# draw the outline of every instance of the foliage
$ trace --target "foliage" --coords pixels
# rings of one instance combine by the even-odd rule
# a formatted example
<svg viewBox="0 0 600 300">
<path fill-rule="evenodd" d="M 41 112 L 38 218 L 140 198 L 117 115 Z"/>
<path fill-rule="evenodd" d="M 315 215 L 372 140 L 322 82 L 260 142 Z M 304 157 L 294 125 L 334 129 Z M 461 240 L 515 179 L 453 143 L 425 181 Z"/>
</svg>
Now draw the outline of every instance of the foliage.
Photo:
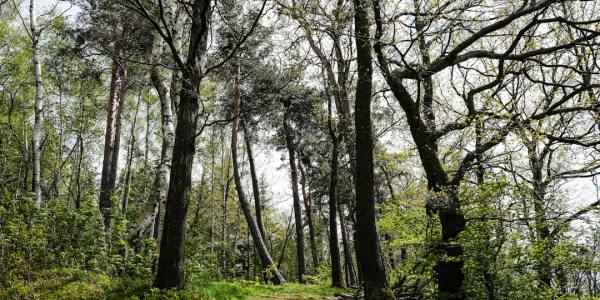
<svg viewBox="0 0 600 300">
<path fill-rule="evenodd" d="M 38 299 L 215 299 L 219 300 L 234 299 L 278 298 L 311 299 L 318 297 L 330 296 L 338 292 L 342 292 L 346 290 L 320 285 L 287 284 L 284 286 L 276 286 L 247 281 L 223 281 L 219 282 L 203 281 L 196 281 L 190 282 L 185 290 L 179 291 L 172 290 L 162 291 L 151 287 L 151 278 L 146 276 L 120 277 L 112 277 L 104 273 L 87 271 L 76 269 L 57 268 L 32 273 L 31 282 L 23 281 L 17 281 L 7 288 L 0 291 L 0 298 L 23 299 L 33 298 Z"/>
</svg>

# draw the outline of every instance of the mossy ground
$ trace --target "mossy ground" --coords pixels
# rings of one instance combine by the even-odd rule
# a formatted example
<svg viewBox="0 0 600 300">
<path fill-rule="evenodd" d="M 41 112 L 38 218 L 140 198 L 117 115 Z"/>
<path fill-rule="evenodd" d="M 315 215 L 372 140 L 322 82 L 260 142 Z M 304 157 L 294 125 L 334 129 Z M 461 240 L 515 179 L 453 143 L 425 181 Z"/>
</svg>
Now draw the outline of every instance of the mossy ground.
<svg viewBox="0 0 600 300">
<path fill-rule="evenodd" d="M 57 269 L 32 274 L 30 281 L 17 281 L 12 283 L 7 287 L 0 287 L 0 299 L 139 299 L 215 299 L 219 300 L 234 299 L 247 299 L 251 300 L 262 299 L 330 299 L 335 293 L 345 291 L 323 284 L 307 284 L 288 283 L 282 286 L 277 286 L 242 280 L 199 283 L 190 283 L 184 291 L 160 291 L 151 287 L 151 277 L 115 277 L 104 274 L 70 269 Z"/>
</svg>

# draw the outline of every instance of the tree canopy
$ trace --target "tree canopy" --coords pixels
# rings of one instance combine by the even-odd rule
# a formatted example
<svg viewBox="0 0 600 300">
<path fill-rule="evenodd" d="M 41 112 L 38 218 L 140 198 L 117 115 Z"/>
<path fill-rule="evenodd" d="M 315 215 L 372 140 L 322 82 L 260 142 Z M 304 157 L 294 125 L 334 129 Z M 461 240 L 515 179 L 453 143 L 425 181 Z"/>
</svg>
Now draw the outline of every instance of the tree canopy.
<svg viewBox="0 0 600 300">
<path fill-rule="evenodd" d="M 546 299 L 600 297 L 600 55 L 600 0 L 335 0 L 223 0 L 0 0 L 0 279 L 0 299 L 96 299 L 100 298 L 197 299 L 465 299 Z"/>
</svg>

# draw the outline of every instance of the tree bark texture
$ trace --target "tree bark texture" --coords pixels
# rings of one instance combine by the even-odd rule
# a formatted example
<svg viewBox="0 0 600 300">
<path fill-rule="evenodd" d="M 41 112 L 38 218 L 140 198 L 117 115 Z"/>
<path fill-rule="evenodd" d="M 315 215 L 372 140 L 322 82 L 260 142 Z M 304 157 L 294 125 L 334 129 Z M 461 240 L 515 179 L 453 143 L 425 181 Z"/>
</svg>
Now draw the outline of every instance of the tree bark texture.
<svg viewBox="0 0 600 300">
<path fill-rule="evenodd" d="M 374 193 L 374 174 L 373 151 L 374 144 L 372 135 L 371 112 L 372 68 L 372 62 L 368 14 L 369 2 L 364 0 L 354 0 L 357 66 L 358 75 L 355 98 L 356 164 L 356 174 L 361 174 L 355 178 L 356 203 L 355 211 L 356 219 L 357 254 L 365 292 L 365 299 L 395 299 L 388 285 L 383 262 L 381 258 L 379 241 L 377 232 Z"/>
<path fill-rule="evenodd" d="M 176 288 L 183 289 L 185 284 L 184 270 L 186 218 L 190 199 L 192 165 L 194 157 L 199 105 L 199 90 L 202 77 L 200 69 L 202 65 L 207 48 L 211 10 L 210 1 L 206 0 L 196 0 L 191 4 L 192 23 L 190 31 L 190 46 L 182 74 L 182 85 L 177 116 L 170 181 L 165 209 L 165 215 L 157 270 L 154 285 L 159 288 Z"/>
<path fill-rule="evenodd" d="M 34 193 L 34 204 L 35 208 L 41 208 L 42 201 L 41 188 L 41 166 L 42 140 L 44 117 L 44 91 L 42 73 L 42 68 L 39 47 L 40 32 L 36 20 L 37 17 L 35 0 L 30 0 L 29 6 L 30 16 L 30 21 L 31 47 L 33 60 L 35 81 L 34 124 L 32 134 L 32 149 L 33 161 L 32 184 L 32 189 Z"/>
</svg>

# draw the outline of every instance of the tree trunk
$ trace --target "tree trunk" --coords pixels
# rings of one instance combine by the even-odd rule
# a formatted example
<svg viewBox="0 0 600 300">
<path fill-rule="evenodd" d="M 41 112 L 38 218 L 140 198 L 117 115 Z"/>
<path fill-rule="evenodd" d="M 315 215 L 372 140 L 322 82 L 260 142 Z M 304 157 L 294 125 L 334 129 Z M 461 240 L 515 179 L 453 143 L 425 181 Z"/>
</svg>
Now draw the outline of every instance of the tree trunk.
<svg viewBox="0 0 600 300">
<path fill-rule="evenodd" d="M 81 133 L 80 134 L 79 132 L 77 137 L 79 142 L 79 152 L 77 157 L 78 159 L 77 163 L 76 176 L 76 187 L 75 206 L 78 211 L 81 207 L 81 196 L 82 192 L 81 185 L 81 168 L 83 159 L 84 147 L 84 142 Z"/>
<path fill-rule="evenodd" d="M 227 270 L 227 261 L 225 245 L 227 244 L 227 239 L 228 237 L 227 230 L 229 226 L 227 225 L 228 217 L 227 215 L 228 211 L 228 207 L 227 205 L 229 197 L 232 178 L 230 175 L 230 170 L 228 167 L 226 170 L 226 183 L 222 186 L 223 194 L 223 200 L 221 222 L 221 234 L 220 241 L 221 245 L 219 257 L 221 261 L 221 266 L 222 270 Z M 229 157 L 227 157 L 227 164 L 229 161 Z"/>
<path fill-rule="evenodd" d="M 127 86 L 127 79 L 128 73 L 124 51 L 122 51 L 119 61 L 119 75 L 120 81 L 118 97 L 118 107 L 115 115 L 114 136 L 111 164 L 109 176 L 109 184 L 110 194 L 114 193 L 116 184 L 121 139 L 122 119 L 125 106 L 125 101 Z M 128 33 L 126 31 L 123 36 L 126 37 Z"/>
<path fill-rule="evenodd" d="M 42 145 L 44 100 L 43 101 L 44 91 L 42 77 L 42 71 L 41 60 L 39 50 L 39 43 L 40 33 L 36 21 L 35 0 L 30 0 L 29 11 L 30 9 L 30 30 L 32 42 L 32 46 L 31 47 L 34 67 L 35 85 L 34 123 L 32 134 L 33 167 L 32 180 L 32 187 L 34 194 L 34 207 L 40 209 L 42 201 L 40 179 L 41 181 L 41 161 Z"/>
<path fill-rule="evenodd" d="M 337 287 L 343 287 L 344 285 L 342 277 L 340 261 L 340 255 L 337 231 L 337 193 L 338 171 L 338 147 L 339 149 L 338 140 L 332 123 L 331 102 L 330 96 L 328 98 L 328 124 L 330 136 L 332 140 L 332 148 L 330 172 L 329 197 L 328 201 L 329 203 L 329 242 L 331 266 L 331 272 L 332 286 Z"/>
<path fill-rule="evenodd" d="M 22 163 L 21 170 L 22 177 L 21 188 L 23 194 L 28 192 L 29 186 L 29 182 L 30 162 L 31 162 L 30 157 L 30 153 L 29 149 L 27 131 L 27 126 L 26 121 L 24 118 L 22 121 Z"/>
<path fill-rule="evenodd" d="M 161 74 L 160 62 L 163 51 L 163 43 L 162 38 L 158 33 L 154 33 L 154 38 L 153 47 L 151 53 L 150 62 L 152 66 L 150 73 L 150 78 L 158 94 L 160 102 L 161 114 L 162 148 L 161 159 L 157 174 L 158 178 L 158 204 L 156 232 L 157 248 L 156 254 L 160 252 L 160 247 L 161 243 L 167 197 L 167 193 L 169 188 L 171 167 L 171 162 L 173 155 L 173 149 L 175 138 L 175 133 L 173 121 L 172 104 L 172 100 L 169 94 L 170 92 L 164 79 Z"/>
<path fill-rule="evenodd" d="M 308 186 L 307 179 L 307 175 L 303 165 L 299 157 L 297 161 L 301 176 L 301 182 L 303 199 L 307 220 L 309 231 L 309 240 L 310 244 L 313 267 L 316 270 L 319 266 L 319 260 L 316 243 L 315 234 L 315 227 L 313 221 L 312 205 L 310 195 L 310 191 L 306 191 Z"/>
<path fill-rule="evenodd" d="M 129 143 L 129 147 L 127 156 L 126 171 L 123 190 L 121 196 L 121 204 L 122 212 L 125 216 L 128 210 L 128 206 L 130 189 L 131 181 L 131 170 L 133 159 L 133 153 L 137 142 L 135 132 L 140 103 L 141 101 L 141 90 L 139 96 L 134 115 Z"/>
<path fill-rule="evenodd" d="M 158 200 L 158 182 L 159 178 L 157 174 L 154 179 L 147 201 L 138 217 L 136 219 L 134 223 L 129 227 L 127 237 L 126 239 L 132 246 L 136 244 L 142 234 L 150 227 L 150 232 L 149 236 L 154 237 L 154 234 L 152 234 L 154 230 L 153 222 L 155 222 L 155 216 L 157 212 Z"/>
<path fill-rule="evenodd" d="M 374 193 L 373 141 L 371 119 L 372 63 L 369 24 L 368 1 L 362 0 L 354 0 L 356 41 L 357 69 L 358 76 L 356 89 L 355 110 L 356 141 L 355 145 L 356 165 L 356 174 L 361 174 L 355 178 L 356 204 L 355 208 L 356 220 L 357 254 L 365 292 L 365 299 L 395 299 L 388 285 L 383 262 L 381 258 L 379 241 L 377 232 Z"/>
<path fill-rule="evenodd" d="M 210 253 L 214 255 L 214 245 L 216 209 L 215 208 L 216 204 L 215 189 L 215 183 L 216 185 L 215 178 L 216 174 L 215 169 L 215 150 L 211 150 L 211 189 L 210 193 L 211 197 L 210 212 L 211 216 L 210 218 L 209 237 Z M 215 133 L 215 127 L 213 127 L 211 134 L 211 145 L 213 145 L 213 141 Z"/>
<path fill-rule="evenodd" d="M 238 138 L 238 134 L 240 107 L 240 71 L 239 58 L 238 56 L 237 71 L 235 82 L 235 90 L 234 117 L 232 125 L 231 150 L 234 178 L 238 199 L 249 229 L 255 247 L 259 255 L 264 273 L 270 282 L 277 285 L 285 283 L 285 280 L 280 272 L 275 266 L 274 262 L 264 242 L 264 239 L 259 230 L 257 223 L 252 215 L 249 204 L 244 193 L 239 170 L 239 166 L 237 156 Z"/>
<path fill-rule="evenodd" d="M 283 123 L 284 131 L 289 158 L 291 182 L 292 186 L 293 201 L 296 235 L 297 269 L 298 280 L 301 284 L 306 282 L 304 276 L 306 272 L 305 259 L 305 255 L 304 234 L 302 218 L 302 211 L 298 189 L 298 184 L 295 149 L 293 134 L 289 122 L 289 105 L 286 105 L 284 113 Z"/>
<path fill-rule="evenodd" d="M 164 224 L 162 230 L 158 266 L 155 282 L 155 286 L 159 288 L 184 288 L 185 281 L 184 274 L 184 264 L 185 222 L 188 210 L 191 185 L 191 177 L 193 160 L 195 152 L 196 124 L 198 113 L 200 74 L 185 70 L 180 103 L 180 108 L 178 112 L 178 123 L 176 128 L 169 188 L 165 207 Z"/>
<path fill-rule="evenodd" d="M 346 279 L 348 286 L 355 286 L 357 282 L 356 275 L 354 268 L 350 244 L 349 240 L 348 227 L 346 223 L 346 217 L 344 213 L 343 206 L 340 202 L 338 196 L 337 201 L 337 208 L 340 221 L 340 226 L 341 230 L 344 260 Z"/>
<path fill-rule="evenodd" d="M 83 159 L 84 151 L 84 141 L 82 132 L 83 130 L 81 123 L 84 121 L 85 115 L 84 96 L 82 95 L 79 100 L 79 109 L 80 113 L 79 118 L 79 124 L 77 130 L 77 141 L 79 142 L 78 147 L 77 163 L 76 172 L 76 185 L 75 206 L 78 211 L 81 207 L 81 199 L 82 195 L 81 178 L 81 171 Z M 80 86 L 83 87 L 83 84 Z"/>
<path fill-rule="evenodd" d="M 252 183 L 253 193 L 255 208 L 256 222 L 264 242 L 266 243 L 266 233 L 263 222 L 262 217 L 262 202 L 260 196 L 260 189 L 256 172 L 253 153 L 251 145 L 250 137 L 247 131 L 246 125 L 242 124 L 244 135 L 245 144 L 248 157 L 249 164 Z"/>
<path fill-rule="evenodd" d="M 116 89 L 119 70 L 116 58 L 113 58 L 112 73 L 110 83 L 110 87 L 107 105 L 106 109 L 107 115 L 104 142 L 104 147 L 101 180 L 99 202 L 99 206 L 104 218 L 104 226 L 106 231 L 110 226 L 111 210 L 112 206 L 111 197 L 112 191 L 110 188 L 110 169 L 112 165 L 114 136 L 114 119 L 116 108 Z"/>
<path fill-rule="evenodd" d="M 178 55 L 182 51 L 184 28 L 184 26 L 188 17 L 188 13 L 184 7 L 180 5 L 175 16 L 174 28 L 172 33 L 173 37 L 173 47 L 178 51 Z M 182 89 L 182 74 L 180 69 L 176 69 L 171 72 L 170 90 L 171 104 L 171 111 L 177 112 L 179 105 L 180 100 L 180 96 Z M 174 114 L 172 120 L 174 127 L 177 122 L 176 118 L 177 114 Z"/>
<path fill-rule="evenodd" d="M 427 214 L 431 215 L 437 212 L 442 230 L 442 240 L 436 248 L 448 257 L 438 261 L 435 267 L 435 276 L 438 283 L 438 299 L 463 299 L 462 288 L 464 280 L 462 255 L 462 247 L 454 241 L 458 234 L 465 229 L 465 219 L 458 202 L 457 190 L 462 176 L 454 177 L 451 183 L 438 155 L 437 137 L 432 134 L 435 123 L 435 119 L 428 106 L 433 104 L 429 91 L 425 91 L 424 96 L 425 107 L 423 108 L 425 115 L 423 120 L 420 113 L 418 102 L 414 101 L 411 95 L 402 82 L 402 78 L 394 75 L 394 71 L 390 70 L 382 48 L 381 40 L 383 33 L 382 17 L 378 0 L 373 0 L 375 21 L 376 25 L 375 50 L 384 77 L 396 99 L 405 113 L 412 137 L 416 145 L 423 168 L 427 176 L 429 193 L 435 196 L 444 205 L 437 205 L 433 197 L 427 201 L 425 206 Z M 424 89 L 429 89 L 430 81 L 425 83 Z"/>
<path fill-rule="evenodd" d="M 439 260 L 434 268 L 436 272 L 438 283 L 438 299 L 464 299 L 462 287 L 464 281 L 463 262 L 460 258 L 463 252 L 462 246 L 455 241 L 459 233 L 465 230 L 466 222 L 458 204 L 458 197 L 456 187 L 448 186 L 441 188 L 438 192 L 445 191 L 445 205 L 438 210 L 438 216 L 440 220 L 442 232 L 442 240 L 436 248 L 448 256 Z"/>
<path fill-rule="evenodd" d="M 537 141 L 527 143 L 529 162 L 532 174 L 533 196 L 535 228 L 536 237 L 540 253 L 536 262 L 536 270 L 538 274 L 538 279 L 542 288 L 550 288 L 552 281 L 552 269 L 549 263 L 552 259 L 552 240 L 549 225 L 546 216 L 546 206 L 545 202 L 546 194 L 546 186 L 543 177 L 543 161 L 538 155 Z"/>
<path fill-rule="evenodd" d="M 191 4 L 192 24 L 190 31 L 190 45 L 194 46 L 189 48 L 185 68 L 182 72 L 182 83 L 175 135 L 172 163 L 162 236 L 157 273 L 153 285 L 159 288 L 175 288 L 183 289 L 185 284 L 184 269 L 185 247 L 185 225 L 188 208 L 191 185 L 192 166 L 195 153 L 195 142 L 196 138 L 199 103 L 199 90 L 202 77 L 200 70 L 207 48 L 209 27 L 211 10 L 210 6 L 211 2 L 207 0 L 196 0 Z"/>
</svg>

